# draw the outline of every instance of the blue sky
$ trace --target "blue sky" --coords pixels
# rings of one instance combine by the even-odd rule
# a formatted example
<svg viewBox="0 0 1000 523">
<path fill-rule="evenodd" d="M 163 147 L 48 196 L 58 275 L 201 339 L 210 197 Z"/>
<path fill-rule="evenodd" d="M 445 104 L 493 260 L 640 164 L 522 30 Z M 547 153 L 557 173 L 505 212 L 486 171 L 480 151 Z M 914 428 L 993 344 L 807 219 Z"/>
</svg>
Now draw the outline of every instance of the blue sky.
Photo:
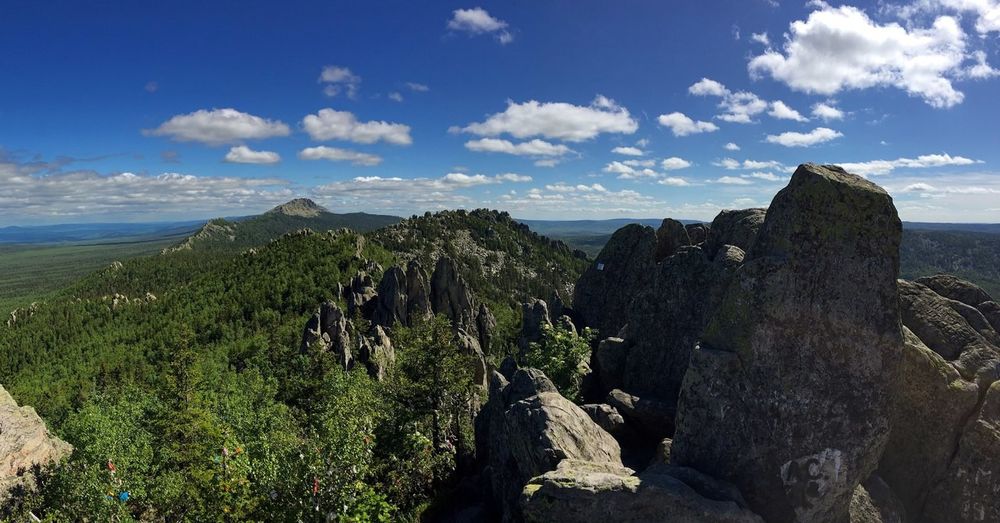
<svg viewBox="0 0 1000 523">
<path fill-rule="evenodd" d="M 993 68 L 1000 46 L 1000 0 L 908 0 L 903 2 L 850 3 L 759 0 L 687 2 L 541 1 L 537 2 L 26 2 L 4 2 L 0 15 L 0 225 L 96 221 L 153 221 L 257 213 L 292 197 L 308 196 L 334 210 L 405 214 L 453 207 L 495 207 L 525 218 L 665 217 L 710 219 L 722 208 L 765 206 L 799 162 L 840 163 L 889 189 L 904 220 L 1000 222 L 1000 72 Z"/>
</svg>

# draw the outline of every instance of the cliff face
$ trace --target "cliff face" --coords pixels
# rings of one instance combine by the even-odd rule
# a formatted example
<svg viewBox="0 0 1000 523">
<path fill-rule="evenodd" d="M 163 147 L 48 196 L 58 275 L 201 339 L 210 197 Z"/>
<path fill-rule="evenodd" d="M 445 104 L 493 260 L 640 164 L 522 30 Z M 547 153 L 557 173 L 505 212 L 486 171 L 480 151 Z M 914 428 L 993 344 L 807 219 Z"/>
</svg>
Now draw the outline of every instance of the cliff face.
<svg viewBox="0 0 1000 523">
<path fill-rule="evenodd" d="M 0 386 L 0 516 L 3 516 L 4 510 L 22 488 L 28 489 L 32 488 L 35 473 L 42 467 L 58 461 L 69 454 L 73 450 L 69 444 L 49 433 L 44 422 L 31 407 L 26 406 L 20 407 L 4 388 Z"/>
</svg>

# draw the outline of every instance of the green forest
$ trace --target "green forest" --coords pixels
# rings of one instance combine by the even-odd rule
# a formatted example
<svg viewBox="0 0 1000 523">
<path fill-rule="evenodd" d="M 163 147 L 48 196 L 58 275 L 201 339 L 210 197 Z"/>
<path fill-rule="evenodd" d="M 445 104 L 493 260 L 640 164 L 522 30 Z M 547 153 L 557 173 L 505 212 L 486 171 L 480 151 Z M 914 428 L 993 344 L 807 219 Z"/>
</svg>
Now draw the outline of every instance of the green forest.
<svg viewBox="0 0 1000 523">
<path fill-rule="evenodd" d="M 346 372 L 328 352 L 299 350 L 304 324 L 324 300 L 341 300 L 336 291 L 371 261 L 385 268 L 413 259 L 452 253 L 478 298 L 492 308 L 498 323 L 489 359 L 495 364 L 512 352 L 520 321 L 520 301 L 546 290 L 563 288 L 577 278 L 586 261 L 562 245 L 531 233 L 502 213 L 465 211 L 418 217 L 368 236 L 347 232 L 293 232 L 249 250 L 186 250 L 128 260 L 91 274 L 0 329 L 0 381 L 21 405 L 32 405 L 54 433 L 76 447 L 70 458 L 39 479 L 45 486 L 26 496 L 6 515 L 16 522 L 31 512 L 46 521 L 398 521 L 415 520 L 441 509 L 474 451 L 471 410 L 485 392 L 473 383 L 466 355 L 454 345 L 450 322 L 442 316 L 391 332 L 397 360 L 385 380 L 375 381 L 362 368 Z M 532 350 L 544 352 L 551 344 L 553 357 L 530 353 L 533 362 L 565 379 L 567 388 L 580 386 L 564 356 L 583 358 L 587 340 L 572 341 L 553 328 Z M 489 260 L 471 257 L 454 244 L 456 230 L 490 253 Z M 483 271 L 502 260 L 519 260 L 514 269 Z M 404 245 L 392 239 L 418 232 L 423 241 Z M 354 316 L 350 329 L 363 333 L 367 321 Z"/>
</svg>

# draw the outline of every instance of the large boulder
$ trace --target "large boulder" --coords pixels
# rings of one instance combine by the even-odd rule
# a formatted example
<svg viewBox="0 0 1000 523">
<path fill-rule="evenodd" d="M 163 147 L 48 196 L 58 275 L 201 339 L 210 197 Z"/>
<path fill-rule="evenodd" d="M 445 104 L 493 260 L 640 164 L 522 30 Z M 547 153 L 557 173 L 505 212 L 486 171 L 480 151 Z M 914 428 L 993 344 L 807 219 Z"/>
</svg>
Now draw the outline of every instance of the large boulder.
<svg viewBox="0 0 1000 523">
<path fill-rule="evenodd" d="M 666 466 L 655 467 L 636 476 L 631 469 L 612 463 L 595 463 L 565 458 L 556 469 L 535 478 L 524 488 L 521 503 L 526 522 L 551 523 L 591 521 L 624 521 L 636 523 L 763 523 L 762 519 L 748 509 L 737 491 L 731 487 L 690 469 Z"/>
<path fill-rule="evenodd" d="M 759 230 L 764 221 L 767 210 L 760 208 L 753 208 L 740 210 L 723 210 L 716 217 L 709 228 L 704 247 L 710 258 L 714 257 L 719 249 L 726 245 L 731 245 L 739 248 L 745 252 L 751 248 L 755 241 Z"/>
<path fill-rule="evenodd" d="M 365 367 L 369 375 L 379 381 L 383 380 L 395 361 L 395 352 L 389 337 L 380 325 L 373 325 L 369 335 L 361 338 L 358 358 Z"/>
<path fill-rule="evenodd" d="M 984 316 L 996 332 L 1000 332 L 1000 304 L 994 301 L 990 301 L 979 304 L 977 308 Z"/>
<path fill-rule="evenodd" d="M 797 169 L 788 186 L 775 196 L 758 233 L 691 361 L 681 393 L 671 454 L 672 464 L 691 467 L 734 484 L 745 496 L 751 508 L 770 522 L 840 523 L 849 517 L 849 507 L 855 489 L 876 467 L 888 437 L 892 378 L 897 373 L 902 345 L 897 288 L 901 224 L 889 194 L 876 185 L 835 166 L 804 164 Z"/>
<path fill-rule="evenodd" d="M 708 223 L 692 223 L 685 226 L 691 245 L 697 245 L 707 240 L 710 228 Z"/>
<path fill-rule="evenodd" d="M 656 233 L 657 241 L 655 256 L 656 261 L 660 261 L 674 254 L 678 248 L 693 244 L 684 225 L 679 221 L 669 218 L 665 218 Z"/>
<path fill-rule="evenodd" d="M 873 475 L 856 488 L 852 497 L 849 511 L 850 517 L 850 523 L 905 523 L 907 513 L 902 504 L 887 484 L 878 475 Z"/>
<path fill-rule="evenodd" d="M 954 366 L 964 379 L 974 381 L 984 388 L 997 379 L 1000 372 L 1000 351 L 970 325 L 967 319 L 952 305 L 960 303 L 944 297 L 922 284 L 899 280 L 899 305 L 903 323 L 928 347 Z"/>
<path fill-rule="evenodd" d="M 947 274 L 936 274 L 938 275 L 929 276 L 916 279 L 915 281 L 926 286 L 943 297 L 958 301 L 976 308 L 979 304 L 993 300 L 991 296 L 981 288 L 970 282 L 960 279 L 955 276 Z"/>
<path fill-rule="evenodd" d="M 16 498 L 35 487 L 36 473 L 46 466 L 59 461 L 71 453 L 73 447 L 49 432 L 44 422 L 30 406 L 19 406 L 6 390 L 0 385 L 0 518 L 10 515 L 5 512 L 11 509 L 19 502 Z"/>
<path fill-rule="evenodd" d="M 477 440 L 489 441 L 481 451 L 489 462 L 486 474 L 490 478 L 493 496 L 505 521 L 515 521 L 521 518 L 517 502 L 523 489 L 530 479 L 552 470 L 564 459 L 576 459 L 621 466 L 620 447 L 613 437 L 598 426 L 582 409 L 560 395 L 550 381 L 539 371 L 532 369 L 518 369 L 509 384 L 497 371 L 491 374 L 489 389 L 489 400 L 479 414 Z"/>
<path fill-rule="evenodd" d="M 637 293 L 646 287 L 656 262 L 655 255 L 657 241 L 656 232 L 650 227 L 630 223 L 614 233 L 595 260 L 579 279 L 574 289 L 573 308 L 583 321 L 582 327 L 592 327 L 604 336 L 615 336 L 629 320 L 628 306 Z"/>
<path fill-rule="evenodd" d="M 942 478 L 954 454 L 964 423 L 973 413 L 979 398 L 978 387 L 973 383 L 964 380 L 957 371 L 939 355 L 926 346 L 912 331 L 904 327 L 904 347 L 898 378 L 896 382 L 895 404 L 891 418 L 891 436 L 879 465 L 879 474 L 893 489 L 910 514 L 920 514 L 929 489 Z"/>
</svg>

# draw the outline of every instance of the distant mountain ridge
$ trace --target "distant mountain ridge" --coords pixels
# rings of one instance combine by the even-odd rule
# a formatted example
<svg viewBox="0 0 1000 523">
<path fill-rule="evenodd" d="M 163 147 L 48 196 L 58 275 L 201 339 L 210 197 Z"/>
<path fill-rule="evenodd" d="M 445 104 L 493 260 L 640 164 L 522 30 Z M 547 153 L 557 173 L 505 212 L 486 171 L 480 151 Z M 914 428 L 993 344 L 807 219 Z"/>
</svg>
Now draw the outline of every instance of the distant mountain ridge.
<svg viewBox="0 0 1000 523">
<path fill-rule="evenodd" d="M 289 232 L 301 229 L 310 229 L 316 231 L 346 228 L 359 232 L 366 232 L 398 223 L 403 219 L 395 216 L 370 214 L 361 212 L 339 214 L 331 212 L 307 198 L 297 198 L 273 208 L 263 214 L 236 219 L 217 218 L 208 221 L 200 230 L 177 245 L 164 250 L 165 253 L 189 250 L 240 250 L 264 244 Z"/>
</svg>

